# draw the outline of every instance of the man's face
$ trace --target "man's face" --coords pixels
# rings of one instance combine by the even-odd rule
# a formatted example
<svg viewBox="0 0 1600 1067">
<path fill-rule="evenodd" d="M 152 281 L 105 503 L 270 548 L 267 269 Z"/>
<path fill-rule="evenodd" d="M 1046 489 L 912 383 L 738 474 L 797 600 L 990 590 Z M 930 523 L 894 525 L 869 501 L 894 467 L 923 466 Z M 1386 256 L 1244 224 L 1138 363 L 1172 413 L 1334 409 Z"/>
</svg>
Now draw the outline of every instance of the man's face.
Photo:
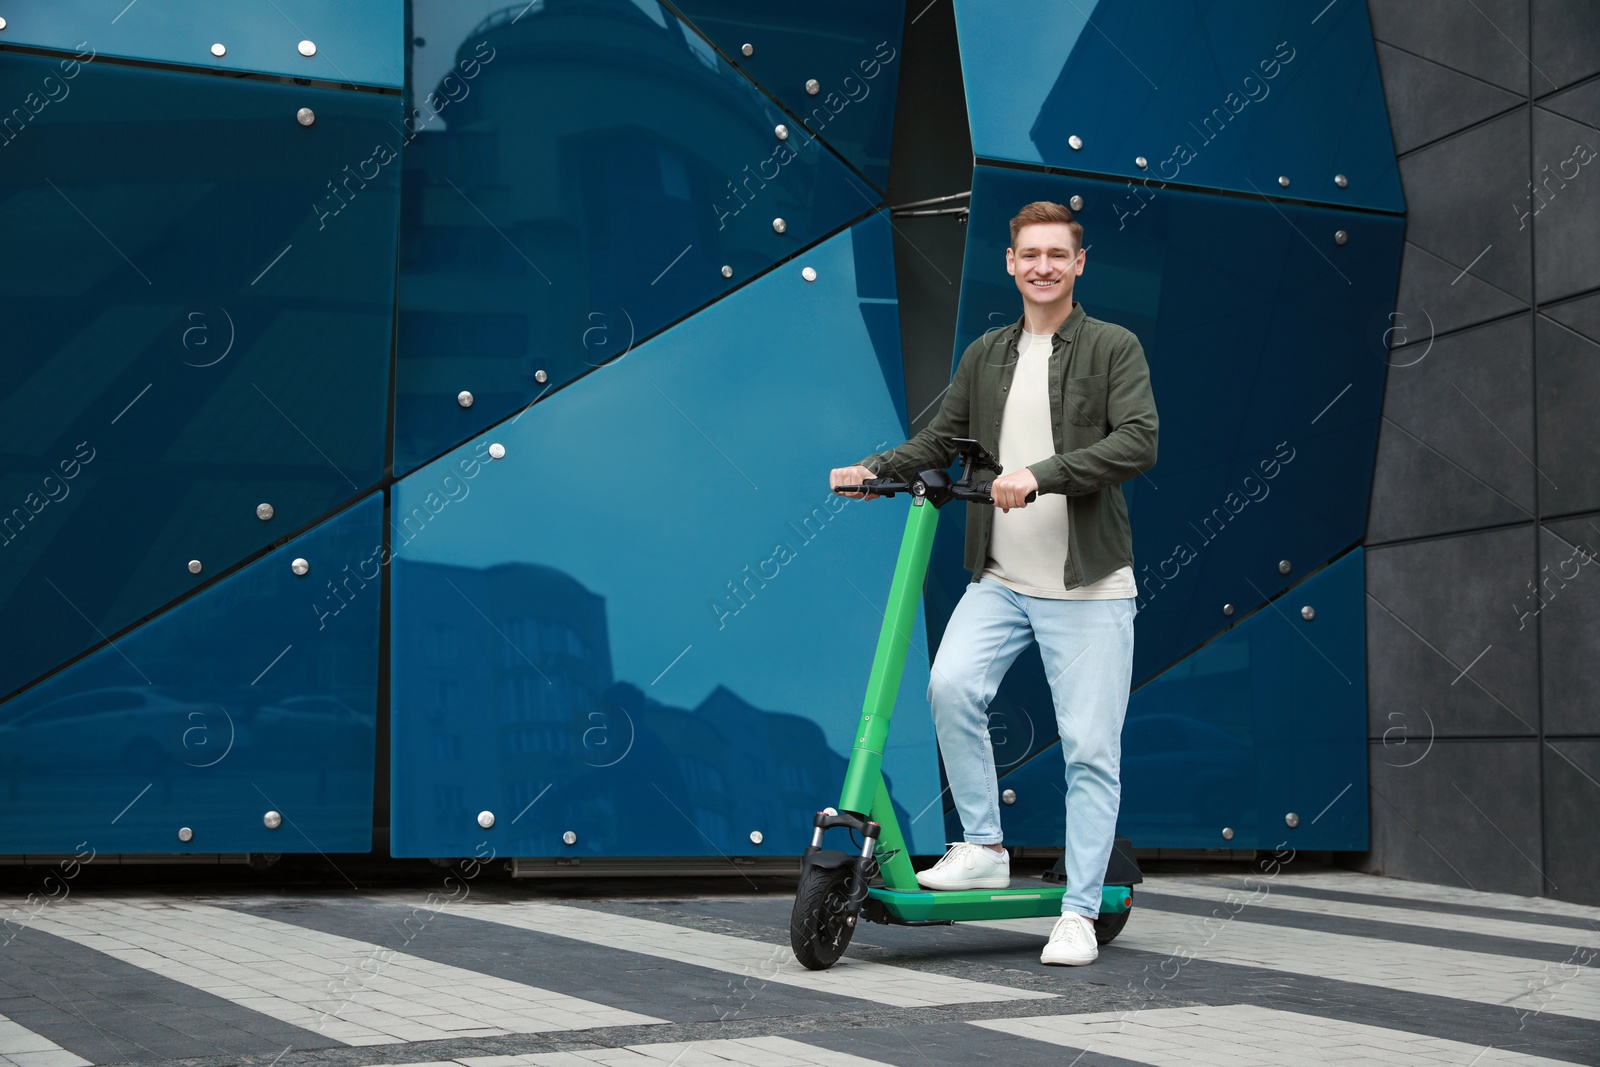
<svg viewBox="0 0 1600 1067">
<path fill-rule="evenodd" d="M 1084 269 L 1085 254 L 1075 246 L 1071 230 L 1066 223 L 1035 223 L 1023 226 L 1018 232 L 1015 246 L 1007 250 L 1007 270 L 1014 278 L 1024 300 L 1041 309 L 1071 307 L 1074 282 Z"/>
</svg>

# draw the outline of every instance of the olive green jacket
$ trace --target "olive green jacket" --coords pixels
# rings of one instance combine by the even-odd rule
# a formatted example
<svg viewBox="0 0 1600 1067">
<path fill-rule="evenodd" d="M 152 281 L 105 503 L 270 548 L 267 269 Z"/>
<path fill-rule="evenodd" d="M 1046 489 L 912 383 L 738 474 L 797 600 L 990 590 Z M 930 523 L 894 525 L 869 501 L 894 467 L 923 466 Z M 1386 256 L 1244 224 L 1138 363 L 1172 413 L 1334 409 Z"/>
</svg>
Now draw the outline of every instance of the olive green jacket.
<svg viewBox="0 0 1600 1067">
<path fill-rule="evenodd" d="M 1128 329 L 1089 317 L 1078 303 L 1054 335 L 1048 371 L 1052 428 L 1058 454 L 1029 465 L 1042 493 L 1061 493 L 1069 498 L 1069 552 L 1064 571 L 1065 589 L 1090 584 L 1133 561 L 1130 524 L 1120 484 L 1155 465 L 1157 450 L 1158 420 L 1142 345 Z M 979 337 L 963 353 L 939 412 L 929 425 L 901 446 L 859 460 L 878 475 L 904 480 L 922 469 L 946 469 L 956 456 L 949 438 L 975 438 L 993 454 L 999 455 L 999 435 L 1006 397 L 1015 372 L 1023 320 Z M 964 565 L 976 578 L 987 562 L 993 507 L 968 506 Z M 986 470 L 974 478 L 993 478 L 995 472 Z"/>
</svg>

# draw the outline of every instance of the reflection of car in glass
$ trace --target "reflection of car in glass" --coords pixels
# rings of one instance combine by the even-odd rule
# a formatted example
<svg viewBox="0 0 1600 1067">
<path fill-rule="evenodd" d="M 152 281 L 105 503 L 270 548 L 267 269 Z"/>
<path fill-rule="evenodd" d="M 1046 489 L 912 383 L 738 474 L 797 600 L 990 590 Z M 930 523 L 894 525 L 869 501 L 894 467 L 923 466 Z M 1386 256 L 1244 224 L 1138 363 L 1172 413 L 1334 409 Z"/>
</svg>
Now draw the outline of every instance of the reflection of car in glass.
<svg viewBox="0 0 1600 1067">
<path fill-rule="evenodd" d="M 370 761 L 376 723 L 375 708 L 362 713 L 337 697 L 325 695 L 290 696 L 258 709 L 251 716 L 250 726 L 252 755 L 269 766 L 303 767 L 350 766 L 349 750 L 355 746 L 364 754 L 358 762 L 362 765 Z"/>
<path fill-rule="evenodd" d="M 0 722 L 0 765 L 10 770 L 34 770 L 73 765 L 142 774 L 166 773 L 177 765 L 202 766 L 221 759 L 238 740 L 236 717 L 217 701 L 198 699 L 195 693 L 178 694 L 153 686 L 107 687 L 71 694 Z"/>
<path fill-rule="evenodd" d="M 1169 794 L 1175 789 L 1184 789 L 1189 807 L 1195 816 L 1214 809 L 1221 797 L 1231 798 L 1232 806 L 1253 804 L 1256 780 L 1251 741 L 1211 724 L 1183 714 L 1159 713 L 1127 717 L 1122 738 L 1122 781 L 1124 794 L 1137 791 Z"/>
</svg>

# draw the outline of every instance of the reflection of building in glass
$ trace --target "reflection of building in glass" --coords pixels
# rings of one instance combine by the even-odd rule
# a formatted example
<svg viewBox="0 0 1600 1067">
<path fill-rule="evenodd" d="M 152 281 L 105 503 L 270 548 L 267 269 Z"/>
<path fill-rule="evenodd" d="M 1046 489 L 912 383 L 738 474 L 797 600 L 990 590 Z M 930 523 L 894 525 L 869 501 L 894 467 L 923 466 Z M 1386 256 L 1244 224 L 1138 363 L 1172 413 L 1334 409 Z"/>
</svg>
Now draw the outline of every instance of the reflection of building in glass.
<svg viewBox="0 0 1600 1067">
<path fill-rule="evenodd" d="M 783 842 L 802 841 L 813 813 L 835 796 L 847 761 L 829 748 L 819 724 L 801 715 L 761 710 L 719 685 L 691 711 L 658 703 L 632 682 L 613 680 L 604 600 L 558 569 L 514 562 L 481 569 L 398 560 L 394 577 L 399 616 L 427 620 L 395 632 L 394 662 L 404 665 L 393 695 L 395 760 L 410 784 L 392 798 L 407 822 L 441 834 L 457 831 L 486 809 L 497 813 L 496 843 L 508 854 L 696 855 L 708 850 L 748 855 L 752 830 Z M 494 753 L 493 767 L 465 767 L 465 753 Z M 559 835 L 569 828 L 580 834 L 577 850 L 566 850 Z"/>
</svg>

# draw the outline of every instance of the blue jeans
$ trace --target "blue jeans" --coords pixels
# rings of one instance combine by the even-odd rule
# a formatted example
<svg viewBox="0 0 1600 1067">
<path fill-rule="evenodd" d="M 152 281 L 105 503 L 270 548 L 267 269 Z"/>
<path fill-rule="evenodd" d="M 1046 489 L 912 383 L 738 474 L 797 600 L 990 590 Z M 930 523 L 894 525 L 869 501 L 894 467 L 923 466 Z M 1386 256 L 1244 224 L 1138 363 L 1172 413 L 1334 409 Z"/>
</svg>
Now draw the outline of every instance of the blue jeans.
<svg viewBox="0 0 1600 1067">
<path fill-rule="evenodd" d="M 1130 688 L 1135 600 L 1069 600 L 1040 598 L 1017 593 L 995 580 L 971 582 L 954 610 L 934 660 L 928 694 L 947 779 L 968 843 L 997 844 L 1002 841 L 998 788 L 987 710 L 1007 670 L 1030 642 L 1037 640 L 1052 693 L 1065 767 L 1065 862 L 1068 884 L 1061 911 L 1097 918 L 1104 874 L 1111 850 L 1120 799 L 1120 738 Z"/>
</svg>

